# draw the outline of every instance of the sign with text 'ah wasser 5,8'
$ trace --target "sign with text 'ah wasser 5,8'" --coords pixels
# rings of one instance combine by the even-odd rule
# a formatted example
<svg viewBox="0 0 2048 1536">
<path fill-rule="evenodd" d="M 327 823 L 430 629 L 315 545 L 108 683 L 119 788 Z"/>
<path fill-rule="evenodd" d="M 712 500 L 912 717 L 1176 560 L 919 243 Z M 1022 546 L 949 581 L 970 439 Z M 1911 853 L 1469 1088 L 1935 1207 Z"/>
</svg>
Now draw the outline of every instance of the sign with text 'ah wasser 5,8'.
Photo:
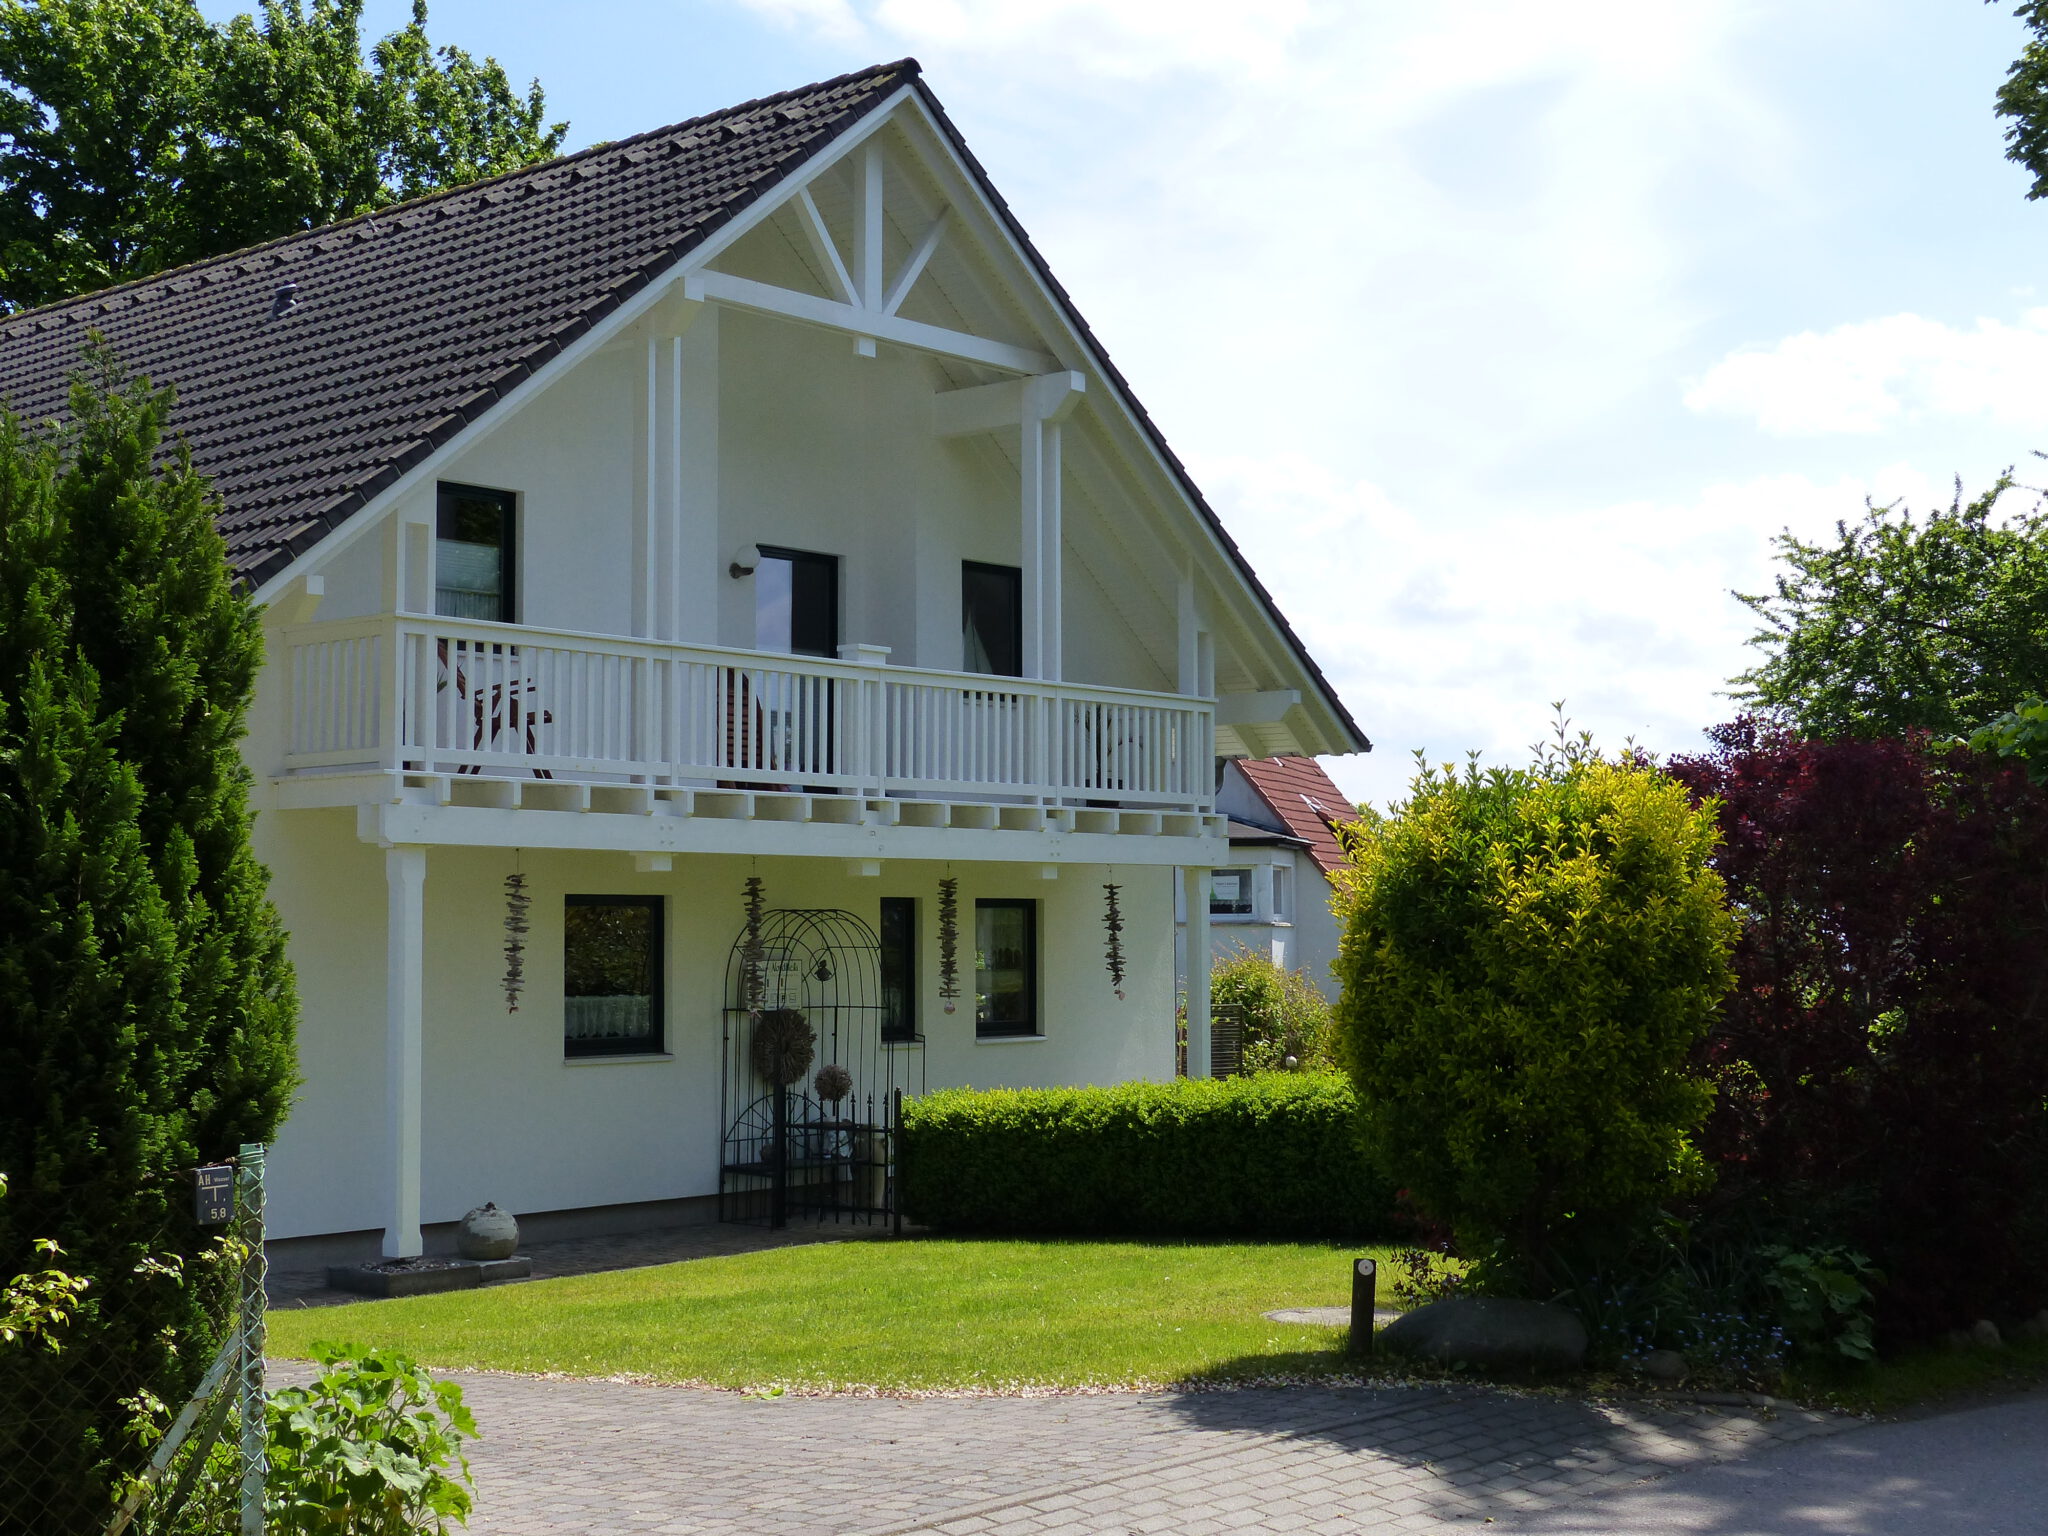
<svg viewBox="0 0 2048 1536">
<path fill-rule="evenodd" d="M 228 1163 L 201 1166 L 194 1171 L 194 1203 L 195 1219 L 200 1226 L 218 1226 L 227 1224 L 232 1218 L 234 1203 L 234 1167 Z"/>
</svg>

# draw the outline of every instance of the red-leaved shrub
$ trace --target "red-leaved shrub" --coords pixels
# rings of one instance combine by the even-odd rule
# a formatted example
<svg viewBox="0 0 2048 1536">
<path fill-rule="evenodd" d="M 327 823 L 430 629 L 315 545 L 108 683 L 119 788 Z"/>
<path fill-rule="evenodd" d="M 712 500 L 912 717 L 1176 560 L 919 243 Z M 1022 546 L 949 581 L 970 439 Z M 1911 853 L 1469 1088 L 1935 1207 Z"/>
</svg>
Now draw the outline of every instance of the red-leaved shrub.
<svg viewBox="0 0 2048 1536">
<path fill-rule="evenodd" d="M 1870 1252 L 1887 1275 L 1879 1318 L 1891 1338 L 1922 1336 L 1976 1320 L 2028 1315 L 2048 1301 L 2048 792 L 1996 758 L 1910 739 L 1803 741 L 1746 719 L 1713 731 L 1714 751 L 1670 765 L 1695 796 L 1718 798 L 1724 843 L 1714 859 L 1743 925 L 1734 960 L 1738 981 L 1702 1051 L 1720 1092 L 1703 1140 L 1720 1173 L 1716 1198 L 1822 1228 Z"/>
</svg>

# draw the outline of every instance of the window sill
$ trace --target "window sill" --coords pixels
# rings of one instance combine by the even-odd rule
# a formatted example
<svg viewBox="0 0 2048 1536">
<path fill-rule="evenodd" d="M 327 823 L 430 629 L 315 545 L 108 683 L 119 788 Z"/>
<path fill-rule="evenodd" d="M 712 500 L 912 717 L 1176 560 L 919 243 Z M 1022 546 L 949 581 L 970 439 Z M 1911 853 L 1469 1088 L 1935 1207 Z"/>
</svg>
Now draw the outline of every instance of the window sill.
<svg viewBox="0 0 2048 1536">
<path fill-rule="evenodd" d="M 977 1035 L 975 1041 L 976 1045 L 1010 1045 L 1041 1042 L 1049 1037 L 1042 1033 L 991 1035 Z"/>
<path fill-rule="evenodd" d="M 596 1053 L 563 1057 L 564 1067 L 588 1067 L 674 1061 L 674 1053 L 657 1052 L 653 1053 Z"/>
</svg>

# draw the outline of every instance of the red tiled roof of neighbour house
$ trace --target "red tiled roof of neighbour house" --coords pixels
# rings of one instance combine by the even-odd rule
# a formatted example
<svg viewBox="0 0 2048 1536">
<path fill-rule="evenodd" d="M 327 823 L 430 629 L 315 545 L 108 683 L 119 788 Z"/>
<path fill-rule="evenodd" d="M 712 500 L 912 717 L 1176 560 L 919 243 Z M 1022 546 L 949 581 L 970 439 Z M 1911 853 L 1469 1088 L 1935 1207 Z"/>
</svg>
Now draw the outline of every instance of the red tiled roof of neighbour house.
<svg viewBox="0 0 2048 1536">
<path fill-rule="evenodd" d="M 233 569 L 253 588 L 278 572 L 557 354 L 918 73 L 908 59 L 775 96 L 0 320 L 0 399 L 32 421 L 60 416 L 89 330 L 101 331 L 126 369 L 178 387 L 172 425 L 226 505 L 219 521 Z"/>
<path fill-rule="evenodd" d="M 1265 759 L 1239 759 L 1236 765 L 1289 831 L 1308 845 L 1307 852 L 1326 876 L 1349 863 L 1330 823 L 1354 820 L 1358 814 L 1355 806 L 1345 799 L 1315 758 L 1277 757 Z"/>
<path fill-rule="evenodd" d="M 65 414 L 67 387 L 89 330 L 102 332 L 125 368 L 179 389 L 171 424 L 221 498 L 230 566 L 253 589 L 270 579 L 901 88 L 912 87 L 1097 364 L 1360 751 L 1370 744 L 925 83 L 911 58 L 770 96 L 363 216 L 0 319 L 0 402 L 34 422 Z"/>
</svg>

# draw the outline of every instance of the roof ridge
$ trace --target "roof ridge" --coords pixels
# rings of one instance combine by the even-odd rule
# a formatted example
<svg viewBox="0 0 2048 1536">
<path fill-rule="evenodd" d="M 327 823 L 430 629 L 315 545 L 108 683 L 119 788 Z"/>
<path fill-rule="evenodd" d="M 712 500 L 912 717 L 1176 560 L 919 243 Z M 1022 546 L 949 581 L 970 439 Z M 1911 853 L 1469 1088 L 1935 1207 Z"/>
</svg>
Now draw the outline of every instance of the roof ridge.
<svg viewBox="0 0 2048 1536">
<path fill-rule="evenodd" d="M 767 108 L 791 99 L 836 89 L 866 79 L 900 72 L 906 83 L 921 77 L 922 66 L 912 55 L 761 97 L 541 161 L 452 186 L 307 229 L 291 231 L 272 238 L 0 317 L 0 334 L 22 321 L 48 319 L 86 304 L 97 303 L 179 278 L 200 274 L 220 266 L 417 210 L 423 207 L 627 149 L 725 119 Z"/>
</svg>

